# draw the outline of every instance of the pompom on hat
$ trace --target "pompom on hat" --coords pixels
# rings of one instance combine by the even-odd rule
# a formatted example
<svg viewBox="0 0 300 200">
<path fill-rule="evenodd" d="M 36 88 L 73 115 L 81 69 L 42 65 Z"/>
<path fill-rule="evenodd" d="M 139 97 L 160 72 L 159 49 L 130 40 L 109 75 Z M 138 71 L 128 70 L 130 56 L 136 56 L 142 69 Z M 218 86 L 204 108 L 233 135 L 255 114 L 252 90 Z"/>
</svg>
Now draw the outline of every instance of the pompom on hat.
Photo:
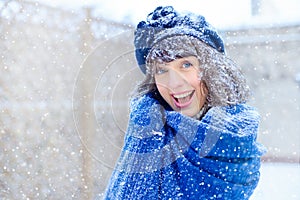
<svg viewBox="0 0 300 200">
<path fill-rule="evenodd" d="M 149 53 L 152 47 L 157 43 L 166 38 L 179 35 L 185 35 L 194 37 L 212 47 L 221 53 L 225 53 L 224 44 L 222 38 L 218 34 L 216 30 L 207 22 L 203 16 L 190 13 L 185 14 L 179 13 L 171 6 L 164 7 L 160 6 L 148 15 L 146 21 L 139 22 L 135 31 L 134 36 L 135 55 L 139 66 L 143 73 L 146 73 L 146 60 Z"/>
</svg>

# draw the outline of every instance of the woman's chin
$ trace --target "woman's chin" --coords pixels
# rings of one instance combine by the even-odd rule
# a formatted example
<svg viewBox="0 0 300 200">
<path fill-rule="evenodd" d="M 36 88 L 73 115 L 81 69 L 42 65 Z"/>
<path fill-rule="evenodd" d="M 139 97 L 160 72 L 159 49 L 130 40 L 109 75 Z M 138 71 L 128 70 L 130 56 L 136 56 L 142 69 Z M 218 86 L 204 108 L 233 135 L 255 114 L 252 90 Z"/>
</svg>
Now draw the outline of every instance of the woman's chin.
<svg viewBox="0 0 300 200">
<path fill-rule="evenodd" d="M 194 109 L 190 108 L 180 109 L 177 108 L 176 110 L 182 114 L 189 117 L 193 117 L 197 115 L 200 111 L 200 109 Z"/>
</svg>

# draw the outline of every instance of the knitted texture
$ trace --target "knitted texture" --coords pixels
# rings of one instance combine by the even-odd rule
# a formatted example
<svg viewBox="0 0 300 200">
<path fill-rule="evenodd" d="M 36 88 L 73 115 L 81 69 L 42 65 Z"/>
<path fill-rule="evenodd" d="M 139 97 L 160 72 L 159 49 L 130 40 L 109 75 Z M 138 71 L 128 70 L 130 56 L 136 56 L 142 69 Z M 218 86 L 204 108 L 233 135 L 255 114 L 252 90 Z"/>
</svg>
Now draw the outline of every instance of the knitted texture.
<svg viewBox="0 0 300 200">
<path fill-rule="evenodd" d="M 145 65 L 147 56 L 151 48 L 157 43 L 165 38 L 170 37 L 177 35 L 185 35 L 195 37 L 201 41 L 207 44 L 221 53 L 225 53 L 224 44 L 221 38 L 218 34 L 216 30 L 207 22 L 203 16 L 190 13 L 180 13 L 174 10 L 175 9 L 171 6 L 162 7 L 160 6 L 150 13 L 145 21 L 139 22 L 135 31 L 135 36 L 134 41 L 136 58 L 139 66 L 144 73 L 146 73 Z"/>
<path fill-rule="evenodd" d="M 224 199 L 233 200 L 248 199 L 256 188 L 259 178 L 260 158 L 264 152 L 264 147 L 255 141 L 258 129 L 259 115 L 255 109 L 245 104 L 222 107 L 212 107 L 200 121 L 170 110 L 165 110 L 152 94 L 148 94 L 140 98 L 132 101 L 130 119 L 123 149 L 103 199 L 109 200 L 144 199 L 150 200 L 163 199 Z"/>
</svg>

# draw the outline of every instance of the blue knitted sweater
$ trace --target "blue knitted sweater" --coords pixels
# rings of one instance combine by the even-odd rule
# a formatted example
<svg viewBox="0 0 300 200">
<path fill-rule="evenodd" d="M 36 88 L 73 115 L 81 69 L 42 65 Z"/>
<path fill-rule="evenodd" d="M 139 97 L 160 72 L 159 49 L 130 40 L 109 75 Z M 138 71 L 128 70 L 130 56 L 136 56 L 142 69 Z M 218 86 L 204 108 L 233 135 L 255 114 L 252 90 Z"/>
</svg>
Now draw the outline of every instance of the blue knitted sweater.
<svg viewBox="0 0 300 200">
<path fill-rule="evenodd" d="M 130 118 L 123 148 L 119 159 L 112 174 L 109 184 L 106 190 L 104 199 L 108 200 L 143 199 L 151 200 L 158 199 L 228 199 L 233 200 L 248 199 L 256 187 L 259 180 L 260 157 L 264 152 L 264 147 L 256 142 L 259 120 L 259 115 L 255 109 L 245 104 L 241 104 L 225 107 L 211 107 L 201 120 L 191 118 L 174 111 L 165 109 L 150 93 L 140 98 L 132 101 Z"/>
</svg>

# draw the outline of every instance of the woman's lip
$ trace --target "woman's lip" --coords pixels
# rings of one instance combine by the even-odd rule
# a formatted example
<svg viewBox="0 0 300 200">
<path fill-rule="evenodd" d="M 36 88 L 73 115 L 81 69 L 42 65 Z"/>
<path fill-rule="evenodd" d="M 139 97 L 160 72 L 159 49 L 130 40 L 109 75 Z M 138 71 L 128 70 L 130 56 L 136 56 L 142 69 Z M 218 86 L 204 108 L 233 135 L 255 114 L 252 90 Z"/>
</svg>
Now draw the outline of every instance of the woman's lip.
<svg viewBox="0 0 300 200">
<path fill-rule="evenodd" d="M 191 91 L 193 92 L 190 94 L 191 96 L 188 102 L 182 103 L 177 102 L 176 98 L 175 98 L 173 93 L 173 95 L 171 95 L 173 99 L 173 101 L 176 107 L 180 108 L 184 108 L 190 105 L 192 102 L 195 91 Z M 189 92 L 182 92 L 180 93 L 176 93 L 175 95 L 177 95 L 186 93 L 191 93 Z"/>
</svg>

